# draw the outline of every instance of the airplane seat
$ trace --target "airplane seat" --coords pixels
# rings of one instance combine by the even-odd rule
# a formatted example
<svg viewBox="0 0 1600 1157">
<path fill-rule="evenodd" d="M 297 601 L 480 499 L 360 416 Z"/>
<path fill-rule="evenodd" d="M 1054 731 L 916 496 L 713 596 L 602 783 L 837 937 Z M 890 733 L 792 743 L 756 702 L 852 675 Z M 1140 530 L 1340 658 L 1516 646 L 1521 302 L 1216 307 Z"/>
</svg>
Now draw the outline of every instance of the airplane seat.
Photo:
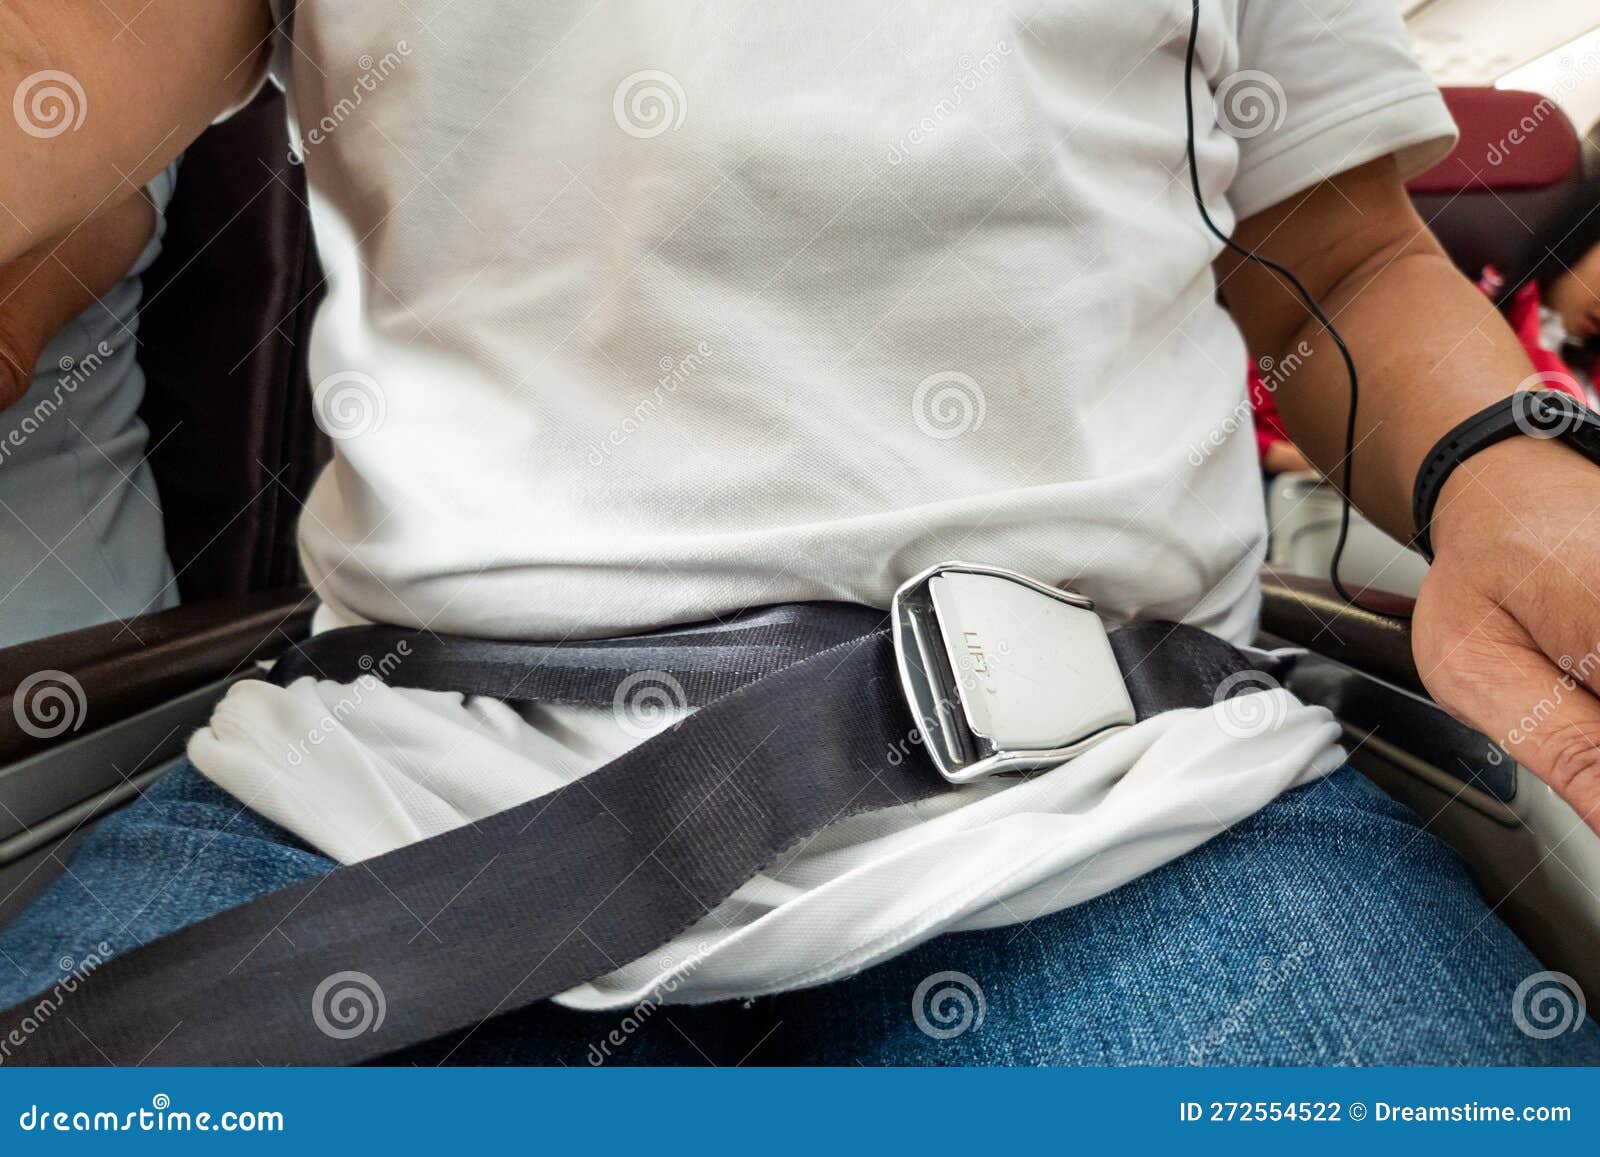
<svg viewBox="0 0 1600 1157">
<path fill-rule="evenodd" d="M 1507 270 L 1523 267 L 1531 247 L 1546 228 L 1554 224 L 1586 186 L 1582 142 L 1568 117 L 1551 99 L 1532 92 L 1471 87 L 1445 87 L 1442 93 L 1462 135 L 1455 149 L 1436 166 L 1407 183 L 1414 205 L 1460 269 L 1475 281 L 1488 264 Z"/>
<path fill-rule="evenodd" d="M 1267 488 L 1267 513 L 1270 530 L 1268 562 L 1288 573 L 1316 577 L 1328 576 L 1343 514 L 1343 501 L 1338 491 L 1315 472 L 1282 473 L 1271 478 Z M 1349 533 L 1340 562 L 1340 579 L 1351 589 L 1370 588 L 1415 598 L 1427 573 L 1427 562 L 1367 519 L 1358 510 L 1351 509 Z"/>
<path fill-rule="evenodd" d="M 330 450 L 311 416 L 305 349 L 311 318 L 322 295 L 323 279 L 311 239 L 303 169 L 290 161 L 283 96 L 269 87 L 251 106 L 202 135 L 183 157 L 160 259 L 144 277 L 140 357 L 147 383 L 142 415 L 151 429 L 151 463 L 165 511 L 167 543 L 184 603 L 291 585 L 300 578 L 293 529 L 301 504 Z"/>
<path fill-rule="evenodd" d="M 270 93 L 243 116 L 212 129 L 192 148 L 180 177 L 165 259 L 149 284 L 142 357 L 151 381 L 147 407 L 173 550 L 186 601 L 175 609 L 0 650 L 0 690 L 13 708 L 0 711 L 0 924 L 12 918 L 54 877 L 80 831 L 166 770 L 231 681 L 305 635 L 312 605 L 293 568 L 292 527 L 299 500 L 325 453 L 311 422 L 303 338 L 322 282 L 311 253 L 299 172 L 288 161 L 281 103 Z M 1582 881 L 1600 877 L 1600 846 L 1564 804 L 1487 739 L 1451 719 L 1425 697 L 1405 623 L 1348 606 L 1322 580 L 1266 570 L 1261 642 L 1306 649 L 1285 681 L 1303 699 L 1330 707 L 1348 730 L 1352 763 L 1416 810 L 1469 861 L 1487 899 L 1545 962 L 1600 992 L 1600 904 Z M 65 714 L 30 724 L 23 692 L 43 676 L 67 690 Z"/>
</svg>

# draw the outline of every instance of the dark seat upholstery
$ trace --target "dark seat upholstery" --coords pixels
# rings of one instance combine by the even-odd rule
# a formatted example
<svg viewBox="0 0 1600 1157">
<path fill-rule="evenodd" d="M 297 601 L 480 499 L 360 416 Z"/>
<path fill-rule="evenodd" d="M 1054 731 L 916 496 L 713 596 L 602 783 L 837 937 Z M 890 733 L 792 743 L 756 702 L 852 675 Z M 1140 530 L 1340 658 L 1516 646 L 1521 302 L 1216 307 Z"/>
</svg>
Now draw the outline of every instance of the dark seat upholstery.
<svg viewBox="0 0 1600 1157">
<path fill-rule="evenodd" d="M 269 88 L 246 110 L 203 134 L 188 151 L 180 170 L 162 256 L 146 277 L 139 357 L 148 381 L 143 415 L 151 430 L 151 460 L 165 512 L 167 542 L 184 603 L 293 584 L 298 575 L 293 532 L 301 504 L 329 450 L 312 418 L 304 355 L 310 319 L 322 295 L 323 278 L 311 242 L 303 169 L 290 162 L 282 94 Z"/>
</svg>

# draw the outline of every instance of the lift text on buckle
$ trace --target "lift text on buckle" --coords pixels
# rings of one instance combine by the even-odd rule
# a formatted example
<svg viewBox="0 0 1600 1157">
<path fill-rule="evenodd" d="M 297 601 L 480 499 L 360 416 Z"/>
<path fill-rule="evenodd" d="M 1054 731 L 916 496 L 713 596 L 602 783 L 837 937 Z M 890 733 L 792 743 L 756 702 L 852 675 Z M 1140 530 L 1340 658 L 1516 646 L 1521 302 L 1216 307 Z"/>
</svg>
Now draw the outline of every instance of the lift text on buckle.
<svg viewBox="0 0 1600 1157">
<path fill-rule="evenodd" d="M 1050 767 L 1076 755 L 1136 721 L 1135 712 L 1105 629 L 1090 600 L 999 568 L 954 562 L 938 565 L 905 582 L 896 592 L 892 604 L 893 637 L 903 691 L 937 770 L 953 783 L 963 783 L 994 774 Z"/>
</svg>

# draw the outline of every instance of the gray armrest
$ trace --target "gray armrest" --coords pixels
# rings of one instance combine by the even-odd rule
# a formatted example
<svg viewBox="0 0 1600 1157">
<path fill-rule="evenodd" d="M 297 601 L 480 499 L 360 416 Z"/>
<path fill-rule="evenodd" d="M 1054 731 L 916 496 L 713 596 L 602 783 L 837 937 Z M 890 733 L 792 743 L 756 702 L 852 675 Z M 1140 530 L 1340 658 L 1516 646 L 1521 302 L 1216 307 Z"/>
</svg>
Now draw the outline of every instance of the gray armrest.
<svg viewBox="0 0 1600 1157">
<path fill-rule="evenodd" d="M 1327 581 L 1295 575 L 1268 567 L 1262 571 L 1263 603 L 1261 621 L 1262 630 L 1282 641 L 1311 650 L 1393 684 L 1425 695 L 1412 653 L 1409 623 L 1351 606 L 1341 598 Z M 1370 606 L 1400 614 L 1410 614 L 1413 599 L 1371 590 L 1359 596 Z"/>
</svg>

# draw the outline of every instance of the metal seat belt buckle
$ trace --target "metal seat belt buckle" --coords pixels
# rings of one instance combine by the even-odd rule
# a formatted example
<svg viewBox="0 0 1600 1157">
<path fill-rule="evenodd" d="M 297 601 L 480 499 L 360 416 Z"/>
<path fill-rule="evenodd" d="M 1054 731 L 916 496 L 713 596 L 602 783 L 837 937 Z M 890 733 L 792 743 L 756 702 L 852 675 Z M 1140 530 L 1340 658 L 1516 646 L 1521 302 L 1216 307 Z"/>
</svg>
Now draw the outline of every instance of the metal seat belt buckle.
<svg viewBox="0 0 1600 1157">
<path fill-rule="evenodd" d="M 950 782 L 960 784 L 993 775 L 1052 767 L 1086 750 L 1135 722 L 1136 714 L 1104 626 L 1089 599 L 998 568 L 949 561 L 929 569 L 902 584 L 892 599 L 893 638 L 902 690 L 936 769 Z"/>
</svg>

